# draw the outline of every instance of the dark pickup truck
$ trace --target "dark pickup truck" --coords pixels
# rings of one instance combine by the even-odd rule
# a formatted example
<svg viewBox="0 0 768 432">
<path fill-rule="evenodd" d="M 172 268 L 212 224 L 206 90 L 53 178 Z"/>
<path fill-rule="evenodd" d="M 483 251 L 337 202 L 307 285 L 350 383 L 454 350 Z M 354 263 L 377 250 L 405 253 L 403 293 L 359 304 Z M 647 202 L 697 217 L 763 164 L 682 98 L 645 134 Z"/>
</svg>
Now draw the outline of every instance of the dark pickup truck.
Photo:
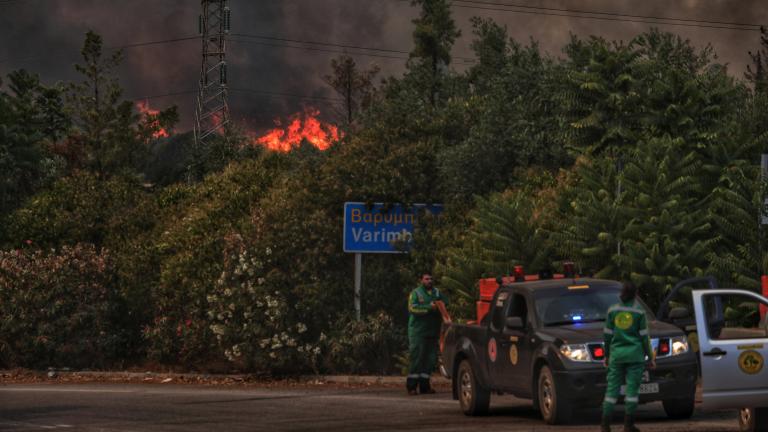
<svg viewBox="0 0 768 432">
<path fill-rule="evenodd" d="M 618 302 L 621 284 L 615 281 L 586 278 L 562 278 L 503 284 L 489 298 L 490 306 L 476 324 L 450 324 L 444 336 L 443 361 L 447 374 L 452 378 L 454 399 L 458 399 L 463 412 L 468 415 L 480 415 L 488 410 L 491 393 L 510 393 L 517 397 L 530 399 L 548 424 L 567 423 L 577 408 L 600 408 L 606 386 L 606 370 L 604 366 L 603 330 L 605 315 L 610 306 Z M 640 390 L 640 402 L 662 401 L 665 412 L 672 418 L 687 418 L 693 414 L 697 374 L 697 361 L 682 330 L 670 324 L 657 321 L 648 309 L 650 334 L 657 357 L 657 369 L 645 371 Z"/>
</svg>

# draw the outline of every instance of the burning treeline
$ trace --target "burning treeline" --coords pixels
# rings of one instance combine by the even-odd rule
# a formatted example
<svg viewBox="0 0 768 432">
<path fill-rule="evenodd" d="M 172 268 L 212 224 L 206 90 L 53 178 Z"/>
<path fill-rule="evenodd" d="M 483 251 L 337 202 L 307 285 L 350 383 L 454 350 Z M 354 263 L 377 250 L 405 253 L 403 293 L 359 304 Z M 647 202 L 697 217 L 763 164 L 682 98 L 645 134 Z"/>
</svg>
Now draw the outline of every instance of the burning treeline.
<svg viewBox="0 0 768 432">
<path fill-rule="evenodd" d="M 320 150 L 326 150 L 335 142 L 339 141 L 341 133 L 336 126 L 319 120 L 320 111 L 314 108 L 307 108 L 302 112 L 291 115 L 288 120 L 286 126 L 282 127 L 283 122 L 279 119 L 275 119 L 275 127 L 261 135 L 254 132 L 248 132 L 249 143 L 253 145 L 262 145 L 273 151 L 287 152 L 297 147 L 305 140 Z M 156 139 L 170 137 L 169 131 L 160 127 L 158 119 L 151 120 L 161 112 L 150 107 L 147 101 L 136 103 L 138 112 L 150 118 L 150 126 L 154 126 L 158 129 L 151 136 Z"/>
<path fill-rule="evenodd" d="M 318 119 L 320 113 L 318 109 L 305 109 L 304 113 L 298 113 L 291 116 L 287 125 L 285 128 L 281 127 L 280 119 L 275 121 L 276 127 L 272 129 L 262 136 L 253 138 L 253 143 L 263 145 L 272 150 L 286 152 L 300 145 L 304 139 L 320 150 L 324 150 L 330 147 L 331 144 L 339 140 L 340 134 L 337 127 L 328 123 L 324 123 Z"/>
</svg>

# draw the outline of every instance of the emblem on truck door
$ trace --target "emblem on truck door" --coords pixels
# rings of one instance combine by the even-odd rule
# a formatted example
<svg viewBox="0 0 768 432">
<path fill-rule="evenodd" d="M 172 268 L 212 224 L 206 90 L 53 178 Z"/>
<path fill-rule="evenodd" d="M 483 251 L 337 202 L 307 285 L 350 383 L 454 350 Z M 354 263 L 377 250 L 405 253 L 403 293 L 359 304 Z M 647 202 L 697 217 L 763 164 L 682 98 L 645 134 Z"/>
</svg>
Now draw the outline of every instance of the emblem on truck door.
<svg viewBox="0 0 768 432">
<path fill-rule="evenodd" d="M 744 373 L 749 374 L 756 374 L 761 371 L 763 366 L 764 360 L 762 356 L 758 351 L 749 350 L 741 353 L 738 359 L 738 363 L 739 367 Z"/>
<path fill-rule="evenodd" d="M 518 361 L 518 349 L 516 344 L 512 344 L 510 347 L 509 354 L 510 361 L 512 365 L 516 365 Z"/>
<path fill-rule="evenodd" d="M 488 355 L 491 362 L 495 362 L 497 357 L 497 344 L 495 338 L 491 337 L 488 343 Z"/>
</svg>

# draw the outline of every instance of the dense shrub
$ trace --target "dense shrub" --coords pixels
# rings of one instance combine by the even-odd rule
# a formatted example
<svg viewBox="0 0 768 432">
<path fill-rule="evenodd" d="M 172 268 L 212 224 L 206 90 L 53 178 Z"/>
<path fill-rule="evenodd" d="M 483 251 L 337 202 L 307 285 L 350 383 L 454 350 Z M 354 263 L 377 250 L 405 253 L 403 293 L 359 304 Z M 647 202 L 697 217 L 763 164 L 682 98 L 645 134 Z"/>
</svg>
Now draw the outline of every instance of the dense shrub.
<svg viewBox="0 0 768 432">
<path fill-rule="evenodd" d="M 250 230 L 252 210 L 286 167 L 286 157 L 274 153 L 255 159 L 231 164 L 221 173 L 212 174 L 196 185 L 175 185 L 167 188 L 158 195 L 159 214 L 157 226 L 153 232 L 153 244 L 158 257 L 158 282 L 152 288 L 152 318 L 144 329 L 144 335 L 148 343 L 148 354 L 152 359 L 171 364 L 198 365 L 222 358 L 215 352 L 216 340 L 207 322 L 208 298 L 223 270 L 224 239 L 230 232 L 244 232 Z"/>
<path fill-rule="evenodd" d="M 300 320 L 296 313 L 296 305 L 289 303 L 284 295 L 270 287 L 270 275 L 265 273 L 271 252 L 267 251 L 263 260 L 249 254 L 240 235 L 228 236 L 228 244 L 223 271 L 212 292 L 208 297 L 210 328 L 215 335 L 221 350 L 227 359 L 249 370 L 271 373 L 292 373 L 316 369 L 320 348 L 318 344 L 326 338 L 323 333 L 308 331 L 308 325 Z"/>
<path fill-rule="evenodd" d="M 114 310 L 121 301 L 112 289 L 114 273 L 109 254 L 105 251 L 98 252 L 93 245 L 79 244 L 72 247 L 63 247 L 57 252 L 46 253 L 39 250 L 28 249 L 0 252 L 0 363 L 5 367 L 21 366 L 32 367 L 57 366 L 82 367 L 104 367 L 125 354 L 120 350 L 124 343 L 121 331 L 113 326 Z"/>
<path fill-rule="evenodd" d="M 336 329 L 326 345 L 325 367 L 332 373 L 366 373 L 387 374 L 397 371 L 397 357 L 406 349 L 405 334 L 401 329 L 395 326 L 393 318 L 384 312 L 377 312 L 359 321 L 347 316 L 339 320 L 334 327 Z"/>
</svg>

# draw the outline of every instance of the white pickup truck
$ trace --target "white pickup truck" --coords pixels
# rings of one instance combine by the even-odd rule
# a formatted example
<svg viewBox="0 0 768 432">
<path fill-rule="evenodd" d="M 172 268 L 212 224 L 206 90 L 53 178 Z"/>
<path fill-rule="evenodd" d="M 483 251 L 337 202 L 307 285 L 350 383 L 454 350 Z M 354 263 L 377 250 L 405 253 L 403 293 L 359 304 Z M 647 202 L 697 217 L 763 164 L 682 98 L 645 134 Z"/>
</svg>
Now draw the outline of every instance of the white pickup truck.
<svg viewBox="0 0 768 432">
<path fill-rule="evenodd" d="M 763 365 L 768 354 L 768 331 L 765 311 L 768 307 L 768 299 L 751 291 L 735 289 L 705 289 L 691 291 L 699 343 L 701 366 L 701 382 L 703 393 L 702 409 L 739 409 L 740 431 L 768 431 L 768 369 Z"/>
</svg>

